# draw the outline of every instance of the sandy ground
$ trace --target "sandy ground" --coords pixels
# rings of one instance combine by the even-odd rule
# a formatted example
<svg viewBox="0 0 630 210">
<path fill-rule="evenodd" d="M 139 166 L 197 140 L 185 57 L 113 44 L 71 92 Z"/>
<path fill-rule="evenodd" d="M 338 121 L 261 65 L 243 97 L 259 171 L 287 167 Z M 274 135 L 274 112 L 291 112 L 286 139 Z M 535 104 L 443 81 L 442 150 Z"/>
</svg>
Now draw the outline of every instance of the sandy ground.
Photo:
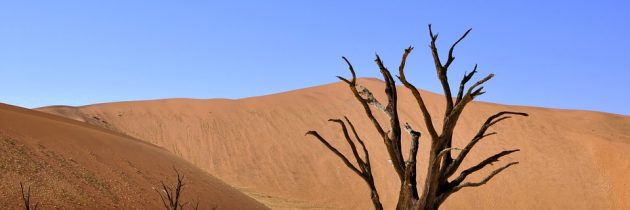
<svg viewBox="0 0 630 210">
<path fill-rule="evenodd" d="M 200 209 L 210 209 L 214 207 L 221 209 L 267 209 L 263 205 L 182 159 L 161 148 L 133 138 L 91 125 L 36 111 L 0 104 L 0 209 L 21 209 L 20 181 L 31 187 L 32 203 L 39 203 L 40 209 L 162 209 L 160 198 L 154 188 L 159 188 L 161 180 L 170 185 L 176 183 L 174 167 L 184 175 L 184 189 L 181 202 L 188 202 L 188 208 L 198 200 Z"/>
<path fill-rule="evenodd" d="M 326 85 L 266 96 L 234 100 L 208 100 L 176 99 L 99 104 L 81 107 L 49 107 L 42 110 L 118 131 L 164 148 L 188 161 L 275 209 L 371 209 L 366 185 L 333 154 L 313 138 L 303 136 L 307 130 L 317 130 L 345 152 L 349 152 L 337 125 L 327 122 L 328 118 L 340 118 L 346 115 L 355 123 L 371 154 L 377 185 L 386 209 L 393 209 L 399 184 L 387 159 L 383 143 L 344 83 Z M 518 148 L 522 151 L 502 160 L 502 164 L 516 160 L 521 163 L 507 170 L 482 187 L 465 189 L 450 197 L 444 204 L 445 209 L 630 209 L 630 147 L 630 117 L 606 113 L 513 106 L 485 103 L 473 103 L 465 110 L 455 133 L 454 145 L 461 147 L 467 143 L 485 119 L 496 112 L 506 110 L 528 112 L 532 116 L 525 118 L 519 117 L 502 122 L 491 129 L 500 133 L 481 141 L 464 162 L 464 169 L 499 150 Z M 426 134 L 419 110 L 409 91 L 404 89 L 399 89 L 401 119 Z M 444 109 L 443 96 L 428 92 L 423 93 L 435 121 L 441 128 L 439 115 Z M 421 140 L 418 173 L 421 184 L 426 165 L 428 138 L 424 136 Z M 361 79 L 359 83 L 371 89 L 377 97 L 383 99 L 383 83 L 374 79 Z M 494 167 L 501 167 L 500 163 L 468 179 L 473 181 L 478 180 Z M 380 120 L 385 120 L 383 113 L 376 112 Z"/>
</svg>

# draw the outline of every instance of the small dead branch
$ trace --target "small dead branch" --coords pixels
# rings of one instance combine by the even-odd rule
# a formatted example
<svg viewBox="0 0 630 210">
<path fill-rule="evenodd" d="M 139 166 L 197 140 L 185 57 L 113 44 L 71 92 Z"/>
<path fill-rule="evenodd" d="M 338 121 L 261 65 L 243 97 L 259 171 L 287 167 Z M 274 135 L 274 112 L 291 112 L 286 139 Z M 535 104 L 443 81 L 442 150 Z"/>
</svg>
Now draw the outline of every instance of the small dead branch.
<svg viewBox="0 0 630 210">
<path fill-rule="evenodd" d="M 166 210 L 183 210 L 184 208 L 190 202 L 185 202 L 181 201 L 181 197 L 185 185 L 184 182 L 184 174 L 181 174 L 177 169 L 173 168 L 175 172 L 177 177 L 176 182 L 173 186 L 169 186 L 162 181 L 160 190 L 153 188 L 159 195 L 163 205 Z M 199 201 L 196 201 L 192 209 L 198 209 Z M 217 207 L 213 208 L 214 209 Z"/>
<path fill-rule="evenodd" d="M 20 186 L 22 199 L 24 205 L 24 209 L 27 210 L 37 210 L 39 206 L 39 203 L 35 203 L 33 206 L 31 203 L 31 188 L 29 185 L 27 188 L 25 193 L 25 191 L 24 186 L 22 182 L 20 182 Z"/>
</svg>

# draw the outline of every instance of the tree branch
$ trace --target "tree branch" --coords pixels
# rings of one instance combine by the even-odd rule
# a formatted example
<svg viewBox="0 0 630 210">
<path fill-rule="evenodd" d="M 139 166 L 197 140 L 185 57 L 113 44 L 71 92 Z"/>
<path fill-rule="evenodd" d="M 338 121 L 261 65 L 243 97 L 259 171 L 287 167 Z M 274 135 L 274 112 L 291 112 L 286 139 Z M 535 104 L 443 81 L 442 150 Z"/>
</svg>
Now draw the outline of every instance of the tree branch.
<svg viewBox="0 0 630 210">
<path fill-rule="evenodd" d="M 373 106 L 384 113 L 390 117 L 392 117 L 388 111 L 386 109 L 374 96 L 370 90 L 363 86 L 358 85 L 360 86 L 358 86 L 359 93 L 364 99 L 368 104 Z"/>
<path fill-rule="evenodd" d="M 386 147 L 388 151 L 389 156 L 392 161 L 396 162 L 395 167 L 394 167 L 401 181 L 403 180 L 403 174 L 404 166 L 398 161 L 403 157 L 399 154 L 400 149 L 395 149 L 399 146 L 392 145 L 392 141 L 387 131 L 386 133 L 383 128 L 374 115 L 369 107 L 369 104 L 372 103 L 376 104 L 378 102 L 374 97 L 374 100 L 370 102 L 362 97 L 357 89 L 356 80 L 356 74 L 353 67 L 347 58 L 342 57 L 346 63 L 352 75 L 351 81 L 340 76 L 337 77 L 349 85 L 349 86 L 355 97 L 360 103 L 364 109 L 365 112 L 377 131 L 381 136 Z M 361 91 L 367 91 L 366 94 L 371 92 L 366 88 Z M 395 130 L 395 126 L 391 128 Z M 393 81 L 391 80 L 386 80 L 387 81 Z"/>
<path fill-rule="evenodd" d="M 466 177 L 471 174 L 479 170 L 480 170 L 486 166 L 491 164 L 497 161 L 502 157 L 521 150 L 517 149 L 514 149 L 516 150 L 506 150 L 489 157 L 476 165 L 469 168 L 461 172 L 459 176 L 451 182 L 454 185 L 458 185 L 462 182 L 463 182 Z"/>
<path fill-rule="evenodd" d="M 412 129 L 408 123 L 405 123 L 404 127 L 407 132 L 411 135 L 411 144 L 409 150 L 407 161 L 405 161 L 405 170 L 404 179 L 402 183 L 403 187 L 401 189 L 401 193 L 407 193 L 411 194 L 411 198 L 418 199 L 417 184 L 416 171 L 417 163 L 417 156 L 419 145 L 419 140 L 421 133 Z M 398 208 L 402 206 L 398 206 Z"/>
<path fill-rule="evenodd" d="M 418 136 L 418 138 L 421 134 L 420 132 L 413 129 L 409 124 L 410 123 L 405 123 L 404 127 L 407 132 L 413 137 Z"/>
<path fill-rule="evenodd" d="M 408 47 L 410 48 L 405 49 L 399 69 L 399 75 L 398 77 L 405 87 L 411 91 L 422 113 L 425 124 L 430 135 L 432 139 L 437 139 L 438 135 L 433 124 L 430 114 L 418 89 L 414 85 L 407 81 L 404 73 L 404 69 L 407 57 L 413 49 L 413 47 Z"/>
<path fill-rule="evenodd" d="M 465 187 L 475 187 L 483 185 L 487 183 L 488 181 L 501 172 L 511 166 L 514 165 L 518 164 L 520 162 L 512 162 L 502 167 L 495 170 L 480 182 L 467 182 L 460 185 L 454 187 L 452 191 L 454 191 L 452 193 L 456 192 Z"/>
<path fill-rule="evenodd" d="M 484 138 L 488 136 L 495 135 L 496 132 L 486 134 L 487 129 L 499 122 L 503 120 L 508 118 L 501 116 L 507 115 L 511 115 L 528 116 L 528 113 L 503 111 L 493 115 L 488 118 L 480 128 L 476 134 L 473 138 L 462 150 L 457 157 L 447 168 L 444 174 L 443 179 L 451 176 L 454 174 L 468 154 L 477 143 Z M 498 120 L 494 120 L 498 118 Z"/>
<path fill-rule="evenodd" d="M 482 94 L 486 92 L 482 92 L 483 87 L 476 89 L 475 88 L 480 85 L 491 79 L 495 74 L 490 74 L 483 79 L 477 82 L 469 88 L 467 92 L 464 96 L 462 100 L 456 105 L 450 113 L 448 112 L 445 113 L 445 118 L 444 122 L 442 135 L 448 137 L 443 139 L 448 141 L 446 142 L 440 142 L 440 145 L 445 145 L 446 147 L 450 147 L 452 134 L 462 112 L 467 104 L 471 101 L 477 96 Z"/>
<path fill-rule="evenodd" d="M 353 141 L 351 139 L 346 126 L 342 120 L 338 119 L 330 119 L 329 121 L 338 123 L 341 126 L 343 134 L 347 142 L 350 146 L 353 154 L 362 172 L 363 172 L 367 171 L 365 167 L 366 163 L 360 156 Z"/>
<path fill-rule="evenodd" d="M 475 187 L 480 186 L 485 184 L 491 179 L 498 174 L 509 167 L 513 165 L 518 164 L 518 162 L 512 162 L 500 168 L 496 169 L 480 182 L 467 182 L 463 184 L 452 186 L 444 192 L 440 194 L 440 195 L 436 197 L 436 201 L 437 205 L 441 205 L 450 195 L 466 187 Z"/>
<path fill-rule="evenodd" d="M 476 72 L 477 74 L 477 65 L 475 65 L 473 69 L 474 70 L 469 73 L 465 73 L 464 76 L 461 81 L 456 99 L 456 103 L 454 104 L 459 104 L 461 101 L 463 96 L 463 92 L 465 87 L 465 84 L 473 77 Z"/>
<path fill-rule="evenodd" d="M 449 50 L 448 58 L 446 63 L 444 66 L 444 68 L 448 68 L 455 59 L 454 55 L 453 57 L 453 52 L 456 45 L 464 39 L 469 33 L 472 29 L 473 28 L 470 28 L 453 44 Z"/>
<path fill-rule="evenodd" d="M 476 88 L 479 86 L 483 84 L 494 77 L 494 74 L 490 74 L 478 81 L 476 83 L 469 87 L 466 93 L 459 102 L 452 112 L 449 117 L 453 117 L 454 116 L 458 117 L 459 115 L 463 110 L 465 106 L 477 96 L 481 95 L 486 92 L 482 92 L 483 88 L 484 87 Z"/>
<path fill-rule="evenodd" d="M 349 86 L 355 97 L 360 103 L 364 109 L 365 112 L 368 117 L 378 132 L 384 140 L 387 146 L 388 143 L 389 145 L 389 138 L 386 134 L 386 133 L 371 111 L 368 102 L 364 99 L 362 97 L 358 91 L 357 89 L 356 80 L 356 75 L 354 70 L 350 62 L 344 57 L 342 57 L 347 64 L 350 71 L 352 75 L 352 79 L 350 80 L 344 78 L 340 76 L 338 76 L 339 79 L 346 82 Z"/>
<path fill-rule="evenodd" d="M 343 81 L 353 86 L 356 85 L 356 74 L 352 65 L 349 61 L 345 56 L 342 56 L 342 58 L 346 63 L 348 66 L 350 73 L 351 71 L 352 76 L 352 80 L 348 80 L 340 76 L 338 76 L 336 77 Z"/>
<path fill-rule="evenodd" d="M 175 167 L 173 169 L 177 175 L 177 182 L 172 188 L 165 184 L 162 180 L 162 191 L 164 191 L 164 195 L 154 188 L 155 192 L 159 195 L 163 205 L 165 209 L 172 210 L 183 209 L 188 202 L 181 203 L 180 199 L 184 188 L 184 175 L 179 173 L 179 172 Z"/>
<path fill-rule="evenodd" d="M 381 210 L 383 209 L 378 192 L 374 183 L 374 180 L 371 168 L 369 153 L 364 143 L 358 135 L 354 126 L 348 118 L 345 115 L 344 118 L 350 127 L 356 139 L 362 147 L 365 156 L 365 160 L 363 162 L 363 175 L 362 177 L 366 183 L 367 183 L 371 190 L 371 198 L 374 206 L 376 210 Z M 358 162 L 361 158 L 357 156 Z"/>
<path fill-rule="evenodd" d="M 439 160 L 441 158 L 450 151 L 455 150 L 463 150 L 459 148 L 447 148 L 445 149 L 444 149 L 438 153 L 437 158 L 435 159 Z"/>
<path fill-rule="evenodd" d="M 386 112 L 389 117 L 390 127 L 391 125 L 391 131 L 389 139 L 392 144 L 387 146 L 391 148 L 390 158 L 391 157 L 396 170 L 401 180 L 403 180 L 403 176 L 405 168 L 404 157 L 403 159 L 401 148 L 401 128 L 398 114 L 397 101 L 397 91 L 395 82 L 390 72 L 384 65 L 381 59 L 377 53 L 375 61 L 379 68 L 381 73 L 384 78 L 386 87 L 385 90 L 388 99 L 388 103 L 385 109 Z"/>
<path fill-rule="evenodd" d="M 433 35 L 432 26 L 430 23 L 428 26 L 429 30 L 429 34 L 431 39 L 430 47 L 434 61 L 435 66 L 437 71 L 440 71 L 442 68 L 441 62 L 439 57 L 436 45 L 436 41 L 438 37 L 438 34 Z"/>
<path fill-rule="evenodd" d="M 450 88 L 450 84 L 448 83 L 448 79 L 447 75 L 448 67 L 442 64 L 440 60 L 438 50 L 436 45 L 437 35 L 433 35 L 431 24 L 429 24 L 429 30 L 431 38 L 430 48 L 432 53 L 437 74 L 443 88 L 444 94 L 446 101 L 446 112 L 445 110 L 446 115 L 450 114 L 453 108 L 453 101 L 452 94 Z M 450 53 L 449 55 L 448 61 L 452 62 Z M 450 63 L 447 64 L 450 65 Z"/>
<path fill-rule="evenodd" d="M 364 161 L 367 167 L 366 168 L 368 173 L 371 174 L 371 166 L 370 162 L 369 153 L 364 143 L 359 136 L 356 131 L 354 126 L 349 119 L 345 116 L 344 117 L 346 121 L 350 127 L 355 137 L 362 147 L 365 157 L 365 161 Z"/>
<path fill-rule="evenodd" d="M 331 119 L 328 121 L 334 122 L 340 124 L 345 138 L 347 142 L 350 146 L 353 154 L 358 164 L 360 169 L 356 168 L 349 160 L 348 158 L 331 145 L 320 135 L 315 131 L 309 131 L 304 135 L 313 135 L 321 142 L 330 150 L 338 156 L 346 165 L 349 168 L 363 179 L 368 185 L 371 191 L 371 198 L 375 209 L 379 210 L 383 209 L 378 192 L 374 183 L 374 179 L 372 174 L 369 153 L 366 148 L 364 143 L 358 135 L 354 126 L 348 118 L 344 115 L 345 122 L 339 119 Z M 365 161 L 361 158 L 356 148 L 355 144 L 351 138 L 345 123 L 348 123 L 356 139 L 360 144 L 362 148 L 365 155 Z"/>
<path fill-rule="evenodd" d="M 160 196 L 162 203 L 165 208 L 165 209 L 169 209 L 169 205 L 166 202 L 167 199 L 156 189 L 154 189 L 159 196 Z M 170 191 L 166 186 L 163 181 L 161 182 L 163 189 L 163 190 L 167 196 L 170 196 Z M 169 198 L 170 200 L 170 197 Z"/>
<path fill-rule="evenodd" d="M 30 195 L 31 190 L 31 186 L 29 185 L 25 193 L 24 188 L 22 181 L 21 183 L 20 181 L 20 185 L 22 200 L 24 205 L 24 209 L 27 210 L 32 210 L 30 209 L 37 210 L 39 206 L 39 203 L 35 203 L 35 206 L 31 205 L 31 193 Z"/>
<path fill-rule="evenodd" d="M 320 134 L 315 131 L 309 131 L 304 135 L 310 135 L 314 136 L 323 144 L 330 150 L 338 156 L 346 165 L 348 167 L 359 176 L 363 177 L 363 174 L 350 162 L 346 156 L 345 156 L 334 147 L 328 143 L 328 141 L 323 138 Z"/>
<path fill-rule="evenodd" d="M 405 123 L 404 127 L 406 131 L 410 134 L 412 138 L 411 141 L 411 145 L 408 160 L 407 158 L 408 162 L 411 162 L 415 164 L 416 160 L 417 152 L 418 151 L 419 139 L 421 135 L 421 133 L 420 132 L 413 129 L 412 128 L 408 123 Z"/>
<path fill-rule="evenodd" d="M 467 95 L 471 96 L 471 100 L 472 99 L 477 95 L 473 94 L 471 93 L 473 92 L 478 92 L 484 87 L 482 87 L 479 89 L 475 90 L 476 87 L 479 86 L 488 81 L 494 77 L 494 74 L 490 74 L 483 78 L 482 80 L 478 81 L 469 88 L 467 92 Z"/>
</svg>

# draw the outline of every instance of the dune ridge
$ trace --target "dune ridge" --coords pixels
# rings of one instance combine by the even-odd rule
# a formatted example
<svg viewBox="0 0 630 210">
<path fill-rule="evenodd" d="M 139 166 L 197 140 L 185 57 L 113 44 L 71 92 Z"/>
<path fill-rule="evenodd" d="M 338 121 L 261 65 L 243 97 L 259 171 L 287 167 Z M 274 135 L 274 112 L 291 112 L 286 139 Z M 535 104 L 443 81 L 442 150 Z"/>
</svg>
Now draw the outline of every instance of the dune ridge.
<svg viewBox="0 0 630 210">
<path fill-rule="evenodd" d="M 340 160 L 314 139 L 303 136 L 307 130 L 317 130 L 345 153 L 349 152 L 338 127 L 326 119 L 347 116 L 352 120 L 369 149 L 376 181 L 385 209 L 394 208 L 399 183 L 396 179 L 378 135 L 345 85 L 340 82 L 277 94 L 235 100 L 213 99 L 206 100 L 190 99 L 172 99 L 98 104 L 79 107 L 45 107 L 38 110 L 85 121 L 94 125 L 108 128 L 162 147 L 223 180 L 274 209 L 370 209 L 369 194 L 364 183 L 342 164 Z M 465 168 L 498 151 L 517 148 L 522 150 L 502 162 L 520 161 L 519 165 L 507 170 L 483 186 L 458 192 L 445 202 L 444 209 L 630 209 L 630 180 L 625 177 L 630 170 L 630 117 L 606 113 L 504 105 L 474 101 L 464 112 L 454 136 L 454 146 L 465 145 L 485 119 L 496 112 L 506 110 L 528 112 L 530 117 L 509 119 L 492 128 L 500 134 L 484 139 L 471 153 L 461 167 Z M 408 90 L 399 88 L 399 104 L 401 119 L 426 134 L 419 110 Z M 443 96 L 434 93 L 421 91 L 433 117 L 444 111 Z M 360 79 L 358 83 L 371 89 L 377 98 L 384 100 L 383 82 L 372 79 Z M 427 139 L 422 136 L 418 161 L 419 184 L 424 179 Z M 493 168 L 489 168 L 468 179 L 477 180 Z M 385 120 L 383 114 L 375 111 L 379 120 Z M 434 117 L 435 121 L 440 128 L 440 118 Z M 101 119 L 101 124 L 89 119 Z"/>
<path fill-rule="evenodd" d="M 157 146 L 128 136 L 95 126 L 49 114 L 8 105 L 0 104 L 0 161 L 0 205 L 9 209 L 21 209 L 20 182 L 31 187 L 32 204 L 38 203 L 41 209 L 159 209 L 163 207 L 155 188 L 160 187 L 161 180 L 170 185 L 176 182 L 175 168 L 185 176 L 182 202 L 188 202 L 189 207 L 199 200 L 199 209 L 210 209 L 215 206 L 221 209 L 268 209 L 265 206 L 184 160 Z"/>
</svg>

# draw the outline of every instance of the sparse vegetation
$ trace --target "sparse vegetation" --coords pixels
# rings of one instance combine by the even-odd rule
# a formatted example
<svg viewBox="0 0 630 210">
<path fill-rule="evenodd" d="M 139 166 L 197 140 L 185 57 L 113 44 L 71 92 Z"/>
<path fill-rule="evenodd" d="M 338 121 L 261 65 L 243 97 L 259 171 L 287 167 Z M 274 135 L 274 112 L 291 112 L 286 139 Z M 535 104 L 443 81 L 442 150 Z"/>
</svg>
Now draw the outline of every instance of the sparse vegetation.
<svg viewBox="0 0 630 210">
<path fill-rule="evenodd" d="M 39 203 L 31 204 L 31 188 L 29 185 L 27 188 L 25 193 L 25 191 L 24 186 L 22 182 L 20 182 L 21 195 L 25 210 L 37 210 L 39 207 Z"/>
<path fill-rule="evenodd" d="M 400 183 L 400 189 L 396 209 L 417 209 L 432 210 L 436 209 L 451 195 L 466 187 L 477 187 L 485 184 L 496 175 L 519 162 L 511 162 L 501 167 L 497 168 L 480 181 L 464 182 L 467 176 L 497 161 L 502 157 L 518 151 L 518 149 L 501 151 L 464 170 L 459 170 L 462 163 L 474 146 L 484 138 L 496 134 L 496 132 L 487 132 L 488 128 L 503 120 L 511 117 L 507 115 L 529 116 L 526 113 L 503 111 L 489 117 L 479 129 L 474 137 L 462 148 L 457 148 L 452 145 L 453 134 L 460 116 L 466 106 L 477 97 L 485 93 L 482 85 L 495 75 L 490 74 L 473 84 L 465 90 L 466 85 L 478 71 L 476 65 L 470 73 L 465 73 L 458 87 L 457 95 L 453 97 L 447 75 L 450 66 L 455 59 L 453 53 L 455 46 L 468 35 L 470 29 L 463 34 L 449 49 L 446 62 L 441 62 L 436 43 L 438 35 L 434 34 L 429 24 L 429 33 L 431 40 L 430 46 L 438 78 L 443 88 L 446 104 L 441 131 L 434 125 L 431 115 L 418 89 L 407 80 L 404 73 L 406 60 L 413 47 L 405 49 L 399 68 L 398 78 L 402 83 L 413 95 L 423 116 L 423 120 L 429 134 L 430 142 L 428 165 L 423 190 L 419 193 L 417 189 L 416 166 L 416 159 L 421 133 L 406 122 L 402 127 L 398 112 L 398 103 L 396 84 L 391 73 L 385 66 L 378 54 L 375 61 L 385 81 L 385 92 L 387 96 L 387 102 L 386 106 L 380 103 L 367 88 L 357 85 L 355 72 L 351 63 L 344 57 L 352 76 L 351 80 L 343 77 L 337 77 L 348 85 L 357 100 L 362 106 L 367 116 L 382 138 Z M 342 159 L 346 166 L 361 177 L 369 185 L 371 192 L 371 198 L 375 209 L 383 209 L 374 183 L 368 151 L 348 117 L 344 117 L 345 121 L 338 119 L 331 119 L 330 121 L 340 124 L 344 136 L 351 149 L 358 166 L 353 165 L 350 160 L 316 131 L 309 131 L 305 134 L 314 136 L 330 150 Z M 407 159 L 404 159 L 401 143 L 403 127 L 409 134 L 411 142 Z M 383 112 L 389 119 L 389 128 L 383 127 L 372 112 L 370 106 Z M 354 137 L 360 144 L 365 158 L 361 157 L 347 129 L 346 124 L 350 127 Z M 456 155 L 452 152 L 456 150 L 460 152 Z M 457 171 L 461 171 L 458 176 L 454 176 Z"/>
<path fill-rule="evenodd" d="M 181 197 L 185 185 L 183 181 L 184 181 L 184 175 L 180 173 L 177 169 L 174 169 L 177 177 L 176 183 L 172 186 L 166 185 L 163 181 L 161 184 L 161 189 L 154 189 L 159 195 L 163 205 L 166 210 L 183 210 L 188 203 L 181 201 Z M 199 206 L 198 200 L 192 208 L 196 210 Z"/>
</svg>

